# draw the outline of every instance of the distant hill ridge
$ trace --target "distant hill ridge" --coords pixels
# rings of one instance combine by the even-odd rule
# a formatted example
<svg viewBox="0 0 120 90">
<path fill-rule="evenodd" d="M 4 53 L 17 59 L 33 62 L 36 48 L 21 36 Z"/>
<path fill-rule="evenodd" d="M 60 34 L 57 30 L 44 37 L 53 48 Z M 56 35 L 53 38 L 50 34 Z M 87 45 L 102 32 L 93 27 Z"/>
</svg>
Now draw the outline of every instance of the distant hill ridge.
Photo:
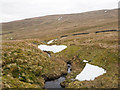
<svg viewBox="0 0 120 90">
<path fill-rule="evenodd" d="M 117 9 L 112 9 L 114 10 L 101 10 L 88 12 L 82 13 L 71 14 L 53 15 L 32 18 L 21 20 L 5 23 L 2 24 L 3 29 L 3 33 L 7 33 L 9 34 L 4 34 L 3 37 L 3 39 L 10 38 L 12 37 L 14 39 L 21 39 L 38 38 L 51 38 L 61 36 L 59 35 L 72 34 L 78 32 L 86 33 L 91 32 L 106 30 L 113 29 L 117 29 L 118 11 Z M 10 32 L 14 32 L 13 33 L 9 33 Z"/>
</svg>

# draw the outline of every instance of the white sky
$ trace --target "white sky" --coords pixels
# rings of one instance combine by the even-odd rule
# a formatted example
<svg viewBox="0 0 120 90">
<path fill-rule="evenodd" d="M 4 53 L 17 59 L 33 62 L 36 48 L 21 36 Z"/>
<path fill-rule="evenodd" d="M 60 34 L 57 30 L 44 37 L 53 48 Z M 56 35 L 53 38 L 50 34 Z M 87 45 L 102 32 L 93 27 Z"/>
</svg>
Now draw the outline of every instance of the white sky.
<svg viewBox="0 0 120 90">
<path fill-rule="evenodd" d="M 0 18 L 0 22 L 7 22 L 17 20 L 28 18 L 41 16 L 57 14 L 63 14 L 78 13 L 90 11 L 96 10 L 107 9 L 111 9 L 118 8 L 118 1 L 120 0 L 0 0 L 0 16 L 1 16 L 2 16 L 2 20 L 1 21 L 1 17 Z"/>
</svg>

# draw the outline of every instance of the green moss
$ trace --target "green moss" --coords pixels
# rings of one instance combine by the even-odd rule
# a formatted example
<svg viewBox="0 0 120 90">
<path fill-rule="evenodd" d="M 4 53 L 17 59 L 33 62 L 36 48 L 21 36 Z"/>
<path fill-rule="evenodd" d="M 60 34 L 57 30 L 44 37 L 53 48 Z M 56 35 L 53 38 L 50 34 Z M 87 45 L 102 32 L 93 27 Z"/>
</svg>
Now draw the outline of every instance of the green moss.
<svg viewBox="0 0 120 90">
<path fill-rule="evenodd" d="M 118 66 L 117 67 L 118 60 L 118 56 L 117 52 L 113 52 L 111 51 L 113 50 L 109 49 L 102 48 L 98 46 L 88 46 L 81 45 L 77 46 L 70 46 L 63 52 L 61 52 L 63 58 L 66 57 L 70 60 L 71 60 L 72 64 L 72 69 L 73 71 L 69 74 L 67 76 L 65 82 L 64 80 L 64 85 L 68 88 L 83 88 L 87 86 L 88 87 L 90 88 L 94 87 L 107 87 L 108 84 L 112 84 L 111 83 L 111 78 L 115 81 L 113 86 L 114 87 L 118 86 L 117 85 Z M 100 81 L 101 82 L 100 78 L 98 78 L 94 81 L 93 80 L 91 85 L 90 82 L 83 82 L 77 81 L 75 82 L 70 79 L 74 79 L 76 76 L 77 75 L 81 72 L 85 65 L 85 63 L 83 63 L 83 60 L 88 60 L 90 64 L 96 65 L 105 69 L 107 72 L 107 73 L 103 75 L 105 76 L 101 76 L 101 78 L 108 78 L 107 80 L 105 79 L 105 81 L 107 84 L 103 84 L 105 85 L 101 86 Z M 94 82 L 98 82 L 100 83 L 96 83 L 98 84 L 98 86 L 94 86 Z M 89 84 L 88 86 L 85 84 L 87 83 Z"/>
</svg>

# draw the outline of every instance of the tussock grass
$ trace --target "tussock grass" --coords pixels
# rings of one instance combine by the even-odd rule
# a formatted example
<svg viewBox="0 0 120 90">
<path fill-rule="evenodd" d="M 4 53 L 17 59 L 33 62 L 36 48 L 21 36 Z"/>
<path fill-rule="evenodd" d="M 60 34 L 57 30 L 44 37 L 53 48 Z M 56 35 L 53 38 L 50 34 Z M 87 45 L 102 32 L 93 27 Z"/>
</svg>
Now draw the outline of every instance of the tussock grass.
<svg viewBox="0 0 120 90">
<path fill-rule="evenodd" d="M 36 41 L 17 41 L 15 42 L 16 41 L 12 42 L 6 43 L 8 42 L 3 43 L 2 57 L 3 75 L 3 87 L 6 88 L 43 88 L 45 80 L 49 79 L 53 79 L 59 77 L 61 74 L 66 73 L 66 63 L 57 59 L 56 61 L 53 57 L 53 59 L 50 59 L 47 54 L 43 52 L 39 49 L 38 50 L 37 45 L 35 45 L 32 43 L 30 42 L 39 43 Z"/>
</svg>

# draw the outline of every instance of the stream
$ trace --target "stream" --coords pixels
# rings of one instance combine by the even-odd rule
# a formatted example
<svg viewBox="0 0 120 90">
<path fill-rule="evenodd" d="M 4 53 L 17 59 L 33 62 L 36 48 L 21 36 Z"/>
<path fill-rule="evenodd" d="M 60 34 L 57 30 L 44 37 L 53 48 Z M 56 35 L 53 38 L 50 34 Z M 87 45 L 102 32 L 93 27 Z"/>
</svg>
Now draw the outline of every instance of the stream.
<svg viewBox="0 0 120 90">
<path fill-rule="evenodd" d="M 83 62 L 87 64 L 85 66 L 81 73 L 77 75 L 75 79 L 73 79 L 73 82 L 76 78 L 76 80 L 83 81 L 87 80 L 88 81 L 93 80 L 97 77 L 104 74 L 105 72 L 106 74 L 106 70 L 105 70 L 101 67 L 90 64 L 89 64 L 87 60 L 83 60 Z M 51 57 L 51 53 L 48 51 L 53 51 L 51 52 L 55 53 L 59 52 L 67 48 L 67 46 L 63 45 L 39 45 L 38 48 L 40 48 L 40 49 L 48 54 L 48 57 Z M 49 89 L 55 88 L 59 89 L 63 89 L 65 88 L 61 86 L 61 82 L 62 82 L 66 79 L 66 75 L 61 75 L 58 79 L 50 80 L 47 81 L 46 79 L 44 88 Z M 71 61 L 67 62 L 67 73 L 70 73 L 71 71 L 71 62 L 69 62 Z M 48 44 L 52 42 L 51 40 Z"/>
<path fill-rule="evenodd" d="M 71 79 L 72 80 L 74 81 L 76 78 L 76 80 L 83 81 L 87 80 L 88 81 L 93 80 L 97 77 L 104 74 L 105 72 L 106 74 L 106 70 L 105 70 L 101 67 L 90 64 L 89 64 L 87 60 L 83 60 L 83 62 L 87 64 L 85 66 L 81 73 L 77 75 L 75 79 Z M 40 45 L 37 47 L 48 54 L 48 57 L 51 57 L 51 53 L 48 51 L 54 52 L 52 53 L 57 53 L 62 51 L 63 50 L 67 48 L 67 46 L 65 45 Z M 63 89 L 65 88 L 60 85 L 62 81 L 63 82 L 66 78 L 66 75 L 61 75 L 58 79 L 50 80 L 47 81 L 46 79 L 44 88 L 47 89 L 57 88 L 58 89 Z M 70 73 L 72 71 L 71 68 L 71 62 L 69 62 L 71 61 L 67 62 L 67 73 Z M 47 43 L 49 44 L 53 42 L 55 40 L 51 40 Z M 77 35 L 79 34 L 74 34 Z M 98 31 L 97 33 L 99 33 Z"/>
<path fill-rule="evenodd" d="M 65 76 L 67 75 L 63 75 L 59 78 L 54 80 L 48 81 L 45 82 L 45 86 L 46 90 L 48 88 L 64 88 L 59 84 L 65 80 Z M 67 63 L 67 70 L 69 74 L 71 71 L 71 64 L 69 63 Z"/>
</svg>

